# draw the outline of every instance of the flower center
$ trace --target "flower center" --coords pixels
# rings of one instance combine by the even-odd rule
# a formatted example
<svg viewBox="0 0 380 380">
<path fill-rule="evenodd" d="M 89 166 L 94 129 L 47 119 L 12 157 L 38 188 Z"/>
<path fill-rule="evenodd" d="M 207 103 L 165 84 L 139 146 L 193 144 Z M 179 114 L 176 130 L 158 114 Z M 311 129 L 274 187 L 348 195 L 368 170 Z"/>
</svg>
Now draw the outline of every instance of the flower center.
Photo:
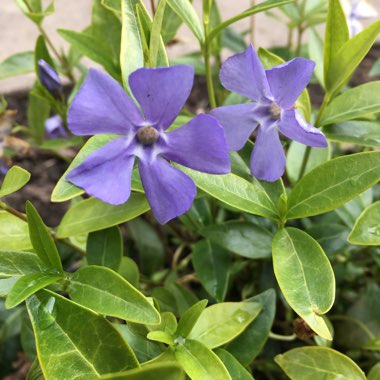
<svg viewBox="0 0 380 380">
<path fill-rule="evenodd" d="M 281 113 L 281 107 L 275 102 L 273 102 L 270 106 L 270 114 L 272 118 L 277 120 L 280 119 Z"/>
<path fill-rule="evenodd" d="M 143 145 L 147 146 L 152 145 L 158 140 L 159 136 L 159 132 L 154 127 L 150 126 L 145 126 L 147 127 L 142 127 L 138 129 L 136 136 L 137 136 L 137 140 Z"/>
</svg>

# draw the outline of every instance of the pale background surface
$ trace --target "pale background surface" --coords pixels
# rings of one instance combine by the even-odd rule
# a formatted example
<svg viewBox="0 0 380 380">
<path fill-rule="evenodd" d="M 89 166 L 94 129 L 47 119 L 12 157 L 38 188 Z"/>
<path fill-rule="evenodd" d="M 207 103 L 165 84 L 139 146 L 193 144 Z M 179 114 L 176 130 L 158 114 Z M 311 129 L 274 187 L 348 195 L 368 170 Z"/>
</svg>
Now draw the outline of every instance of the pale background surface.
<svg viewBox="0 0 380 380">
<path fill-rule="evenodd" d="M 37 28 L 19 9 L 13 0 L 0 0 L 0 62 L 14 53 L 33 50 L 38 33 Z M 67 46 L 54 30 L 58 28 L 69 29 L 80 31 L 90 23 L 90 16 L 91 0 L 56 0 L 56 12 L 44 20 L 44 26 L 50 34 L 54 43 L 58 48 Z M 255 45 L 267 48 L 274 45 L 280 45 L 286 42 L 286 29 L 283 24 L 264 14 L 259 14 L 256 18 L 256 32 Z M 183 25 L 178 34 L 184 42 L 169 49 L 169 57 L 177 56 L 197 49 L 197 43 L 187 28 Z M 228 18 L 250 7 L 250 0 L 218 0 L 223 19 Z M 18 77 L 0 81 L 0 93 L 5 93 L 29 87 L 33 82 L 33 75 L 24 75 Z M 235 28 L 239 30 L 246 29 L 250 23 L 247 19 L 235 24 Z M 380 0 L 372 0 L 371 2 L 380 13 Z M 201 0 L 193 0 L 196 7 L 199 11 L 201 7 Z"/>
</svg>

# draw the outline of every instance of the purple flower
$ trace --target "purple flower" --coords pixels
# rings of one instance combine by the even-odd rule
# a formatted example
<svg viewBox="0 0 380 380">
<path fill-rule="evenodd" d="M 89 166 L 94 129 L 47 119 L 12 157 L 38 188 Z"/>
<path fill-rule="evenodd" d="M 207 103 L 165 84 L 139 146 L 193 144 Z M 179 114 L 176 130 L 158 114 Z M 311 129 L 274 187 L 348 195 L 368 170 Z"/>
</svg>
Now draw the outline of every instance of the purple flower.
<svg viewBox="0 0 380 380">
<path fill-rule="evenodd" d="M 231 150 L 238 150 L 242 148 L 254 130 L 258 127 L 256 141 L 251 157 L 250 163 L 251 173 L 259 179 L 272 182 L 281 177 L 284 172 L 286 157 L 279 137 L 278 130 L 287 137 L 304 144 L 315 147 L 325 147 L 327 143 L 324 135 L 319 130 L 307 123 L 296 109 L 295 102 L 311 78 L 315 65 L 312 61 L 302 58 L 296 58 L 290 61 L 267 70 L 265 70 L 255 51 L 251 45 L 243 52 L 231 57 L 223 64 L 220 74 L 220 78 L 224 87 L 256 102 L 250 103 L 220 107 L 212 110 L 211 114 L 217 118 L 224 128 L 228 144 Z"/>
<path fill-rule="evenodd" d="M 350 32 L 350 36 L 352 37 L 359 33 L 364 29 L 360 21 L 364 20 L 377 17 L 378 14 L 375 8 L 369 3 L 365 0 L 343 0 L 341 3 L 344 11 L 346 15 L 347 23 Z"/>
<path fill-rule="evenodd" d="M 59 138 L 63 138 L 65 139 L 69 137 L 67 132 L 64 127 L 64 124 L 62 119 L 59 115 L 55 115 L 45 120 L 45 131 L 47 138 L 52 138 L 50 139 Z"/>
<path fill-rule="evenodd" d="M 68 124 L 71 131 L 76 135 L 112 134 L 121 135 L 88 156 L 83 163 L 71 171 L 67 177 L 74 184 L 84 189 L 91 195 L 105 202 L 116 205 L 126 202 L 130 195 L 131 175 L 136 155 L 143 186 L 151 208 L 157 220 L 162 224 L 187 211 L 191 206 L 196 193 L 196 188 L 191 178 L 169 163 L 171 160 L 193 169 L 212 174 L 223 174 L 230 171 L 228 151 L 223 129 L 215 118 L 209 115 L 199 115 L 181 127 L 169 132 L 164 132 L 173 122 L 179 113 L 188 97 L 193 84 L 194 72 L 191 66 L 180 65 L 167 68 L 139 69 L 130 75 L 129 80 L 131 91 L 139 106 L 135 104 L 118 83 L 105 73 L 91 69 L 83 85 L 74 99 L 68 113 Z"/>
<path fill-rule="evenodd" d="M 45 60 L 39 58 L 38 63 L 38 70 L 39 78 L 41 83 L 47 90 L 53 94 L 56 94 L 60 92 L 62 88 L 62 83 L 60 79 L 56 70 L 48 64 Z"/>
</svg>

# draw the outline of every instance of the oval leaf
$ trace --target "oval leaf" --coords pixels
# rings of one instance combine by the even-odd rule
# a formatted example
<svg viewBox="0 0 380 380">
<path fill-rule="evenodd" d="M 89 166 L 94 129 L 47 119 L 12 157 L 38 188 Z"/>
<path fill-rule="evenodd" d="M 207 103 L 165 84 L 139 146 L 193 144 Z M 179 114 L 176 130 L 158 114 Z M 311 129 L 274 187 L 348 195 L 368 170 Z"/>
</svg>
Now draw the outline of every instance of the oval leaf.
<svg viewBox="0 0 380 380">
<path fill-rule="evenodd" d="M 29 172 L 17 166 L 12 166 L 6 174 L 0 189 L 0 198 L 13 193 L 17 191 L 23 187 L 29 180 L 31 176 Z"/>
<path fill-rule="evenodd" d="M 335 280 L 333 271 L 329 261 L 319 244 L 311 237 L 303 231 L 293 228 L 286 228 L 278 231 L 273 240 L 273 265 L 276 278 L 285 298 L 294 311 L 301 316 L 312 329 L 319 335 L 326 339 L 333 339 L 322 316 L 332 307 L 335 296 Z"/>
<path fill-rule="evenodd" d="M 80 304 L 88 308 L 101 314 L 117 317 L 126 320 L 138 323 L 151 324 L 155 324 L 160 322 L 160 315 L 143 294 L 136 289 L 117 273 L 105 267 L 92 266 L 88 266 L 79 269 L 70 279 L 70 283 L 67 290 L 71 299 Z"/>
<path fill-rule="evenodd" d="M 5 276 L 15 276 L 26 275 L 35 273 L 39 273 L 43 271 L 44 267 L 43 263 L 35 253 L 22 251 L 14 251 L 0 250 L 0 277 Z"/>
<path fill-rule="evenodd" d="M 29 233 L 28 224 L 24 221 L 13 215 L 5 211 L 0 211 L 0 246 L 2 250 L 23 250 L 32 248 L 32 244 L 30 240 Z"/>
</svg>

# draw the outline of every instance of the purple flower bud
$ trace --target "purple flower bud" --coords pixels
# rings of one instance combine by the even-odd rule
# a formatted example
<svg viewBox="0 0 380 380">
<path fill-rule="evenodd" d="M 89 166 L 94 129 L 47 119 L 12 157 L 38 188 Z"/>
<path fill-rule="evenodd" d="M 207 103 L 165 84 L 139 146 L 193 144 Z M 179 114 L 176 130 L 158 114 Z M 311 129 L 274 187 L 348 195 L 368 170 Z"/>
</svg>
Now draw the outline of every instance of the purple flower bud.
<svg viewBox="0 0 380 380">
<path fill-rule="evenodd" d="M 39 78 L 42 84 L 47 90 L 53 94 L 60 92 L 62 87 L 62 83 L 58 75 L 57 71 L 48 64 L 45 60 L 39 58 L 38 63 Z"/>
<path fill-rule="evenodd" d="M 45 129 L 46 137 L 51 139 L 58 138 L 63 138 L 65 139 L 69 137 L 67 131 L 65 130 L 62 118 L 58 115 L 55 115 L 45 120 Z"/>
</svg>

